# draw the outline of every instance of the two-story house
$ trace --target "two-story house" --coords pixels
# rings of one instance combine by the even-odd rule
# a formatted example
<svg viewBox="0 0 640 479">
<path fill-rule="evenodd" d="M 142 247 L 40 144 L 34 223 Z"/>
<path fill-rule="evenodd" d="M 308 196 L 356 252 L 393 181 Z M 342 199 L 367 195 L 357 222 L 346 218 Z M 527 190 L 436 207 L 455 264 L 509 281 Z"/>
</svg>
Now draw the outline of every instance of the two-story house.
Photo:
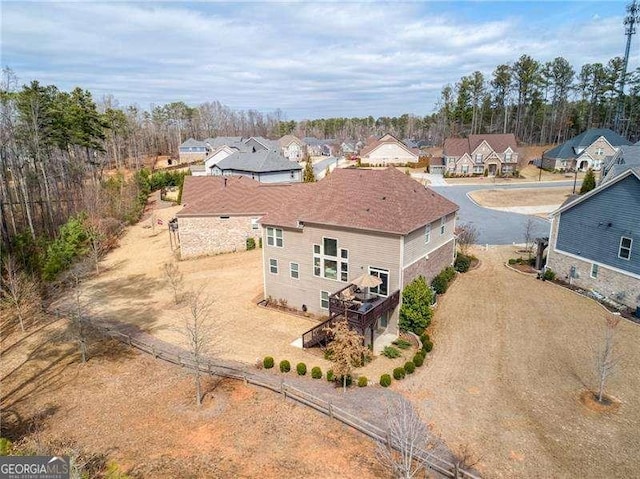
<svg viewBox="0 0 640 479">
<path fill-rule="evenodd" d="M 609 157 L 614 156 L 619 147 L 631 145 L 630 141 L 611 130 L 602 129 L 589 129 L 580 134 L 553 148 L 544 152 L 542 159 L 542 168 L 553 170 L 576 170 L 585 171 L 589 169 L 600 170 Z"/>
<path fill-rule="evenodd" d="M 267 213 L 260 221 L 263 228 L 264 298 L 285 299 L 290 307 L 329 317 L 330 322 L 347 311 L 349 321 L 377 350 L 397 337 L 400 295 L 403 288 L 420 274 L 429 280 L 455 260 L 455 218 L 458 206 L 394 168 L 383 170 L 337 169 L 328 177 L 308 188 L 299 189 L 277 208 Z M 363 274 L 378 276 L 380 284 L 356 299 L 343 300 L 346 291 L 354 292 L 350 282 Z M 324 339 L 323 325 L 319 325 L 303 335 L 303 347 L 313 346 Z"/>
<path fill-rule="evenodd" d="M 416 163 L 419 161 L 419 150 L 416 148 L 410 148 L 393 136 L 394 135 L 386 134 L 379 139 L 373 139 L 361 150 L 360 155 L 362 162 L 374 165 L 384 166 L 397 164 Z"/>
<path fill-rule="evenodd" d="M 640 142 L 630 146 L 623 146 L 619 147 L 617 152 L 611 157 L 607 158 L 601 170 L 601 174 L 599 180 L 599 185 L 617 176 L 631 167 L 640 167 Z"/>
<path fill-rule="evenodd" d="M 483 175 L 494 176 L 500 174 L 505 175 L 512 174 L 516 171 L 518 162 L 518 149 L 514 134 L 484 134 L 482 135 L 471 135 L 467 138 L 449 138 L 445 139 L 443 151 L 445 173 L 459 175 Z"/>
<path fill-rule="evenodd" d="M 278 140 L 278 144 L 284 157 L 291 161 L 296 161 L 298 162 L 304 159 L 306 152 L 306 146 L 304 142 L 298 138 L 293 135 L 286 135 Z"/>
<path fill-rule="evenodd" d="M 640 306 L 640 166 L 628 168 L 584 195 L 569 200 L 552 214 L 553 218 L 546 266 L 555 272 L 559 278 L 633 308 Z"/>
</svg>

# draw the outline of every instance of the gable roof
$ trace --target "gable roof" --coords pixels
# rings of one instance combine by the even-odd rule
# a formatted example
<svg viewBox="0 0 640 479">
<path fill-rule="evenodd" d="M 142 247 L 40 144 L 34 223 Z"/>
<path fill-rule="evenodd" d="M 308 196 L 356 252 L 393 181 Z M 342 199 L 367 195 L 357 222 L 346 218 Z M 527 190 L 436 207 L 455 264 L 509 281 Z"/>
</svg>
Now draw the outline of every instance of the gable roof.
<svg viewBox="0 0 640 479">
<path fill-rule="evenodd" d="M 301 146 L 304 146 L 304 142 L 295 136 L 290 134 L 284 136 L 278 140 L 278 143 L 280 147 L 285 148 L 293 142 L 294 142 Z"/>
<path fill-rule="evenodd" d="M 326 178 L 316 183 L 299 183 L 274 185 L 262 184 L 245 177 L 185 177 L 183 200 L 185 207 L 177 216 L 235 215 L 265 215 L 260 222 L 269 225 L 296 228 L 303 222 L 405 235 L 459 209 L 457 205 L 394 168 L 381 170 L 349 169 L 336 169 Z"/>
<path fill-rule="evenodd" d="M 585 149 L 602 136 L 614 147 L 626 145 L 633 145 L 630 141 L 609 129 L 590 129 L 545 152 L 543 156 L 546 158 L 563 159 L 574 159 L 579 155 L 578 150 Z"/>
<path fill-rule="evenodd" d="M 551 213 L 551 216 L 554 216 L 576 206 L 591 197 L 612 186 L 622 180 L 632 175 L 636 177 L 640 182 L 640 168 L 628 168 L 617 176 L 595 188 L 587 193 L 579 196 L 572 201 L 567 201 L 559 208 Z"/>
<path fill-rule="evenodd" d="M 517 143 L 514 133 L 507 134 L 491 134 L 471 135 L 467 138 L 446 138 L 444 143 L 443 154 L 446 156 L 463 156 L 465 153 L 470 154 L 484 141 L 492 148 L 494 152 L 501 153 L 505 152 L 510 147 L 514 152 L 517 151 Z"/>
<path fill-rule="evenodd" d="M 280 152 L 273 150 L 260 150 L 255 152 L 243 151 L 236 152 L 217 162 L 216 166 L 222 170 L 234 170 L 260 173 L 295 170 L 301 170 L 302 166 L 283 157 Z"/>
<path fill-rule="evenodd" d="M 262 137 L 258 136 L 254 136 L 254 137 L 247 138 L 244 142 L 246 144 L 251 140 L 253 140 L 257 142 L 263 146 L 267 149 L 277 149 L 278 147 L 277 141 L 272 140 Z"/>
<path fill-rule="evenodd" d="M 204 147 L 205 143 L 201 141 L 196 140 L 192 138 L 190 138 L 186 140 L 179 146 L 179 148 L 188 147 Z"/>
<path fill-rule="evenodd" d="M 365 146 L 360 153 L 360 156 L 364 156 L 368 155 L 378 148 L 383 145 L 392 144 L 396 145 L 417 157 L 419 156 L 419 150 L 416 148 L 410 148 L 390 134 L 385 134 L 381 139 L 372 141 Z"/>
</svg>

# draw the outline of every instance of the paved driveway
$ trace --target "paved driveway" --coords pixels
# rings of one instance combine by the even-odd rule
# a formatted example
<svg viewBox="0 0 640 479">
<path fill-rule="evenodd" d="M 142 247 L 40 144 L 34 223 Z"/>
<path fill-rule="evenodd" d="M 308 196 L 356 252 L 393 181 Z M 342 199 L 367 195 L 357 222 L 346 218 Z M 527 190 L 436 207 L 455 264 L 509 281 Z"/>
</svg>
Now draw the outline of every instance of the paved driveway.
<svg viewBox="0 0 640 479">
<path fill-rule="evenodd" d="M 458 223 L 471 223 L 479 230 L 478 244 L 502 245 L 516 243 L 524 243 L 524 230 L 526 222 L 532 217 L 534 222 L 533 233 L 536 237 L 549 235 L 550 227 L 550 222 L 538 217 L 508 212 L 504 212 L 478 206 L 467 197 L 468 192 L 484 189 L 542 188 L 551 187 L 571 186 L 573 182 L 551 182 L 503 185 L 466 185 L 442 186 L 432 186 L 431 188 L 460 206 Z"/>
<path fill-rule="evenodd" d="M 316 178 L 320 178 L 324 176 L 325 171 L 328 166 L 337 164 L 340 159 L 334 156 L 330 156 L 325 159 L 319 161 L 313 165 L 314 173 Z"/>
</svg>

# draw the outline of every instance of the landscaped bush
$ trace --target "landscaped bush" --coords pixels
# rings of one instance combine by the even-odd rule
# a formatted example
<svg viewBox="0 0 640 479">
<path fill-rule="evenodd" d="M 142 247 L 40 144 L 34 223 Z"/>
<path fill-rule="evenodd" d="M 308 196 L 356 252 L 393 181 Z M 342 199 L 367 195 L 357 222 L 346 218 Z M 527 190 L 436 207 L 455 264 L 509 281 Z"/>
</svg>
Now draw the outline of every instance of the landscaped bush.
<svg viewBox="0 0 640 479">
<path fill-rule="evenodd" d="M 461 273 L 464 273 L 468 271 L 471 265 L 471 257 L 463 254 L 462 253 L 458 253 L 455 260 L 454 265 L 455 270 Z"/>
<path fill-rule="evenodd" d="M 382 374 L 380 380 L 380 384 L 382 387 L 386 387 L 390 386 L 391 382 L 391 378 L 389 374 Z"/>
<path fill-rule="evenodd" d="M 407 349 L 411 347 L 411 343 L 405 339 L 399 338 L 391 343 L 401 349 Z"/>
<path fill-rule="evenodd" d="M 508 264 L 511 265 L 515 265 L 517 262 L 518 261 L 514 258 L 510 258 L 508 261 Z"/>
<path fill-rule="evenodd" d="M 274 358 L 269 356 L 268 356 L 264 358 L 263 363 L 263 367 L 266 369 L 270 369 L 274 367 Z"/>
<path fill-rule="evenodd" d="M 404 288 L 402 293 L 403 301 L 400 311 L 399 327 L 403 331 L 409 331 L 417 333 L 425 328 L 429 325 L 432 315 L 431 305 L 433 302 L 433 292 L 423 276 L 419 276 Z"/>
<path fill-rule="evenodd" d="M 258 244 L 259 248 L 261 249 L 263 247 L 262 242 L 262 237 L 259 237 Z"/>
<path fill-rule="evenodd" d="M 385 346 L 385 347 L 382 352 L 382 355 L 392 359 L 395 358 L 402 356 L 401 355 L 400 351 L 396 348 L 392 346 Z"/>
<path fill-rule="evenodd" d="M 311 377 L 314 379 L 321 379 L 322 377 L 322 373 L 321 368 L 316 366 L 317 367 L 313 367 L 311 371 Z"/>
<path fill-rule="evenodd" d="M 328 348 L 324 350 L 323 355 L 323 356 L 325 360 L 331 361 L 332 356 L 332 352 L 331 349 Z"/>
<path fill-rule="evenodd" d="M 431 285 L 434 290 L 437 294 L 444 294 L 446 291 L 448 287 L 448 283 L 446 279 L 441 275 L 437 275 L 437 276 L 433 278 Z"/>
<path fill-rule="evenodd" d="M 307 369 L 306 364 L 302 363 L 298 363 L 296 367 L 297 374 L 300 376 L 302 376 L 306 375 L 307 371 Z"/>
<path fill-rule="evenodd" d="M 360 376 L 358 379 L 357 383 L 358 387 L 366 387 L 368 383 L 368 379 L 364 376 Z"/>
<path fill-rule="evenodd" d="M 428 333 L 424 332 L 420 337 L 420 339 L 422 343 L 423 344 L 428 341 L 430 341 L 430 337 Z"/>
<path fill-rule="evenodd" d="M 414 363 L 411 361 L 409 361 L 405 363 L 404 367 L 406 374 L 413 374 L 413 371 L 414 373 L 416 367 Z"/>
<path fill-rule="evenodd" d="M 424 357 L 422 354 L 418 353 L 416 353 L 413 358 L 413 362 L 416 367 L 420 367 L 423 365 L 424 361 Z"/>
<path fill-rule="evenodd" d="M 398 367 L 393 370 L 393 375 L 394 379 L 399 380 L 403 379 L 405 377 L 406 373 L 404 367 Z"/>
<path fill-rule="evenodd" d="M 326 374 L 326 378 L 328 382 L 333 382 L 335 379 L 334 373 L 332 369 L 329 369 Z"/>
<path fill-rule="evenodd" d="M 425 353 L 429 353 L 433 349 L 433 345 L 432 341 L 429 340 L 423 343 L 423 348 L 422 348 Z"/>
<path fill-rule="evenodd" d="M 542 277 L 545 280 L 549 280 L 551 281 L 555 279 L 555 272 L 554 272 L 550 269 L 546 269 Z"/>
<path fill-rule="evenodd" d="M 291 370 L 291 366 L 289 361 L 287 360 L 282 360 L 279 364 L 280 371 L 284 373 L 286 373 L 290 371 Z"/>
<path fill-rule="evenodd" d="M 443 275 L 447 282 L 451 282 L 455 277 L 456 273 L 456 271 L 453 267 L 449 266 L 448 266 L 440 273 Z"/>
<path fill-rule="evenodd" d="M 255 249 L 256 245 L 255 239 L 251 237 L 246 239 L 246 248 L 247 250 L 251 250 Z"/>
</svg>

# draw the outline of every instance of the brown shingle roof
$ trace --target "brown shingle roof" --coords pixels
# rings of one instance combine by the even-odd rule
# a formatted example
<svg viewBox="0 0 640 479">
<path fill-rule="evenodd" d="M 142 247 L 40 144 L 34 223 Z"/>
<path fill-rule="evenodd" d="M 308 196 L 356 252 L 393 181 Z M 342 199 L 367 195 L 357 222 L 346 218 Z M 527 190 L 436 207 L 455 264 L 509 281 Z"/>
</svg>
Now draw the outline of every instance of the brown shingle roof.
<svg viewBox="0 0 640 479">
<path fill-rule="evenodd" d="M 503 153 L 509 147 L 516 152 L 517 144 L 514 134 L 494 134 L 470 135 L 469 138 L 449 138 L 445 139 L 443 155 L 448 156 L 461 156 L 466 153 L 470 154 L 485 140 L 496 153 Z"/>
<path fill-rule="evenodd" d="M 328 177 L 317 183 L 277 185 L 260 184 L 248 178 L 229 177 L 226 187 L 222 177 L 186 177 L 183 195 L 185 207 L 177 216 L 233 215 L 266 215 L 260 220 L 263 224 L 295 228 L 302 222 L 345 227 L 398 234 L 406 234 L 457 210 L 459 206 L 420 184 L 395 168 L 388 168 L 384 170 L 336 169 Z"/>
</svg>

